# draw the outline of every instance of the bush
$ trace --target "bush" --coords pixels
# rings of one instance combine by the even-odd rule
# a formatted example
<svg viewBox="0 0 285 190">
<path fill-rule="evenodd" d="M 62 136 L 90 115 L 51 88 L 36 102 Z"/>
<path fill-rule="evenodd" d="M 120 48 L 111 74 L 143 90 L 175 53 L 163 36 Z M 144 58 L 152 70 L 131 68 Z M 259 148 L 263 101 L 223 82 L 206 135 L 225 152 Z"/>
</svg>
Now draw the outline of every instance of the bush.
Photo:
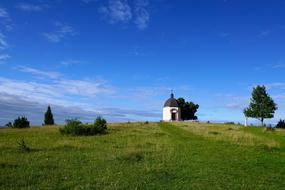
<svg viewBox="0 0 285 190">
<path fill-rule="evenodd" d="M 16 143 L 18 143 L 18 147 L 19 151 L 24 152 L 30 152 L 31 149 L 27 146 L 24 140 L 25 139 L 21 139 L 21 140 Z"/>
<path fill-rule="evenodd" d="M 285 120 L 280 119 L 279 121 L 275 126 L 275 128 L 285 128 Z"/>
<path fill-rule="evenodd" d="M 66 125 L 64 127 L 59 129 L 61 134 L 64 134 L 77 135 L 81 134 L 82 130 L 82 125 L 81 121 L 80 121 L 76 119 L 69 119 L 71 120 L 66 120 Z"/>
<path fill-rule="evenodd" d="M 235 123 L 233 122 L 224 122 L 224 124 L 231 125 L 235 125 Z"/>
<path fill-rule="evenodd" d="M 80 121 L 75 119 L 67 120 L 66 121 L 66 125 L 62 128 L 59 129 L 61 134 L 77 136 L 82 135 L 90 135 L 103 134 L 106 132 L 107 128 L 107 124 L 106 120 L 98 116 L 93 124 L 84 124 Z"/>
<path fill-rule="evenodd" d="M 98 130 L 102 130 L 103 131 L 107 129 L 107 124 L 106 120 L 101 117 L 97 117 L 94 124 L 98 129 Z"/>
<path fill-rule="evenodd" d="M 8 123 L 4 126 L 11 128 L 13 127 L 13 124 L 10 122 Z"/>
<path fill-rule="evenodd" d="M 13 128 L 30 128 L 30 123 L 26 117 L 18 117 L 18 118 L 14 120 L 13 124 L 10 123 L 12 122 L 9 122 L 6 126 Z"/>
<path fill-rule="evenodd" d="M 280 120 L 276 126 L 276 128 L 280 128 L 285 129 L 285 120 Z"/>
</svg>

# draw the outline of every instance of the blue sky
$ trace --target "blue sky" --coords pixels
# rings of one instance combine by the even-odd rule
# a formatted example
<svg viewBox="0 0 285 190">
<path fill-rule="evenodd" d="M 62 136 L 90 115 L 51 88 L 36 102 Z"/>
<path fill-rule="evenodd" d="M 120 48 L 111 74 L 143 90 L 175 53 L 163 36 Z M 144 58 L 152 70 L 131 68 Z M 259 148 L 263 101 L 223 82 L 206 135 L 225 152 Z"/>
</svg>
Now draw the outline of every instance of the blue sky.
<svg viewBox="0 0 285 190">
<path fill-rule="evenodd" d="M 52 106 L 57 124 L 61 123 L 67 118 L 77 118 L 87 121 L 92 121 L 96 115 L 102 115 L 110 121 L 128 121 L 143 120 L 156 121 L 161 119 L 163 102 L 169 97 L 170 89 L 174 90 L 176 97 L 183 97 L 200 105 L 198 116 L 201 120 L 228 121 L 243 121 L 242 109 L 248 104 L 252 87 L 263 83 L 279 106 L 276 116 L 270 123 L 285 117 L 285 83 L 284 79 L 285 63 L 285 0 L 271 0 L 183 0 L 179 1 L 161 0 L 39 0 L 20 1 L 1 0 L 0 5 L 0 124 L 4 124 L 21 114 L 27 116 L 33 124 L 41 124 L 48 103 Z"/>
</svg>

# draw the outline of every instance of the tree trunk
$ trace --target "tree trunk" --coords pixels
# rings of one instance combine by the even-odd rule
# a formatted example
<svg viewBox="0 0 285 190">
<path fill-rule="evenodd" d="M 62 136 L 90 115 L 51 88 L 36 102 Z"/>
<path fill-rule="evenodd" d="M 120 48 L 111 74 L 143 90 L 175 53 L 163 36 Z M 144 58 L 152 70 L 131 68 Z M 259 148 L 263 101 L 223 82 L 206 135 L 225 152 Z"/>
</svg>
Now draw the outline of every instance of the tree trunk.
<svg viewBox="0 0 285 190">
<path fill-rule="evenodd" d="M 264 125 L 264 118 L 261 118 L 261 121 L 263 127 Z"/>
</svg>

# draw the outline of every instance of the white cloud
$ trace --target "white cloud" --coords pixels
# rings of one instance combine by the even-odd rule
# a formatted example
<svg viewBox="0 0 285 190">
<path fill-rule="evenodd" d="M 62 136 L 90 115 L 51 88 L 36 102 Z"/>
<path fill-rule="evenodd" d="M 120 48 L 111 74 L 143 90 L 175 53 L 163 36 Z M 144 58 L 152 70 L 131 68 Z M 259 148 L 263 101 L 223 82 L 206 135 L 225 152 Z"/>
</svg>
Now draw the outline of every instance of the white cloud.
<svg viewBox="0 0 285 190">
<path fill-rule="evenodd" d="M 8 42 L 7 44 L 6 38 L 4 34 L 0 33 L 0 63 L 4 63 L 2 62 L 10 58 L 10 56 L 6 53 L 2 52 L 5 50 L 9 47 Z"/>
<path fill-rule="evenodd" d="M 75 34 L 74 29 L 70 26 L 69 25 L 58 22 L 55 22 L 54 24 L 56 28 L 55 31 L 44 33 L 43 34 L 50 42 L 57 43 L 61 41 L 63 39 L 68 37 L 69 36 L 74 36 Z"/>
<path fill-rule="evenodd" d="M 236 109 L 240 110 L 245 108 L 245 105 L 242 105 L 238 103 L 234 102 L 232 103 L 230 103 L 226 104 L 226 108 L 232 109 L 236 110 Z"/>
<path fill-rule="evenodd" d="M 271 30 L 264 30 L 260 32 L 257 36 L 259 38 L 264 38 L 270 35 L 271 34 Z"/>
<path fill-rule="evenodd" d="M 82 2 L 87 4 L 93 2 L 98 1 L 96 0 L 81 0 Z"/>
<path fill-rule="evenodd" d="M 114 94 L 114 89 L 108 85 L 106 81 L 101 79 L 93 80 L 74 80 L 63 78 L 62 74 L 57 72 L 45 71 L 29 67 L 23 66 L 16 67 L 17 71 L 28 73 L 37 77 L 51 79 L 49 83 L 43 82 L 26 82 L 13 80 L 9 80 L 2 77 L 2 88 L 8 88 L 7 91 L 13 91 L 17 95 L 23 94 L 26 90 L 28 96 L 29 95 L 34 94 L 28 91 L 32 91 L 37 94 L 58 94 L 59 96 L 70 95 L 75 95 L 85 97 L 94 97 L 98 94 Z M 18 86 L 13 90 L 12 86 Z M 38 97 L 33 97 L 36 99 Z M 0 80 L 1 82 L 1 77 Z"/>
<path fill-rule="evenodd" d="M 224 32 L 220 32 L 218 35 L 223 38 L 229 37 L 230 35 L 230 33 Z"/>
<path fill-rule="evenodd" d="M 38 81 L 34 82 L 32 81 L 18 80 L 0 77 L 0 124 L 2 125 L 20 115 L 26 115 L 34 123 L 40 124 L 42 121 L 43 114 L 48 104 L 52 104 L 57 122 L 62 123 L 67 118 L 77 118 L 91 122 L 97 115 L 101 115 L 112 121 L 125 121 L 132 120 L 132 118 L 160 118 L 160 113 L 149 109 L 145 111 L 143 110 L 130 109 L 118 107 L 98 106 L 97 101 L 102 102 L 102 98 L 106 98 L 110 100 L 116 92 L 115 88 L 107 83 L 109 82 L 101 80 L 83 80 L 61 79 L 53 79 L 50 81 Z"/>
<path fill-rule="evenodd" d="M 142 30 L 146 28 L 147 28 L 150 19 L 150 15 L 147 9 L 148 3 L 148 1 L 146 0 L 136 0 L 135 5 L 134 11 L 135 15 L 135 18 L 134 23 L 136 24 L 137 28 Z"/>
<path fill-rule="evenodd" d="M 24 66 L 18 66 L 16 69 L 22 72 L 28 73 L 39 77 L 46 77 L 54 79 L 58 78 L 62 75 L 60 73 L 56 72 L 51 72 L 43 71 L 36 69 Z"/>
<path fill-rule="evenodd" d="M 159 95 L 166 94 L 170 93 L 171 89 L 170 87 L 164 86 L 150 86 L 152 87 L 147 86 L 145 87 L 138 87 L 131 90 L 131 95 L 139 99 L 140 100 L 150 97 L 158 96 Z"/>
<path fill-rule="evenodd" d="M 82 61 L 70 59 L 71 60 L 65 60 L 60 62 L 60 64 L 67 67 L 67 66 L 76 65 L 82 63 Z"/>
<path fill-rule="evenodd" d="M 60 89 L 64 89 L 64 91 L 70 94 L 83 96 L 94 97 L 98 95 L 99 94 L 108 94 L 110 95 L 115 93 L 114 89 L 106 84 L 106 82 L 101 80 L 71 80 L 63 79 L 65 80 L 61 80 L 57 81 L 56 86 L 56 87 Z"/>
<path fill-rule="evenodd" d="M 113 24 L 116 23 L 124 23 L 124 24 L 132 22 L 135 24 L 138 29 L 142 30 L 146 28 L 147 28 L 148 24 L 149 24 L 150 16 L 148 9 L 147 11 L 148 4 L 149 6 L 148 0 L 135 0 L 132 5 L 132 6 L 129 4 L 127 0 L 109 0 L 107 5 L 103 6 L 99 8 L 99 13 L 103 14 L 109 21 L 109 22 Z"/>
<path fill-rule="evenodd" d="M 285 63 L 279 63 L 281 64 L 277 64 L 272 67 L 275 69 L 285 68 Z"/>
<path fill-rule="evenodd" d="M 250 99 L 250 97 L 248 96 L 238 96 L 230 94 L 219 94 L 218 93 L 217 98 L 218 99 L 212 100 L 217 104 L 216 107 L 221 108 L 226 108 L 232 110 L 239 110 L 241 111 L 247 106 Z"/>
<path fill-rule="evenodd" d="M 9 18 L 9 15 L 7 11 L 6 10 L 6 9 L 0 7 L 0 19 L 1 17 L 7 19 Z"/>
<path fill-rule="evenodd" d="M 38 12 L 44 10 L 42 9 L 49 7 L 46 5 L 38 5 L 26 3 L 21 3 L 17 5 L 17 8 L 23 11 L 32 12 Z"/>
<path fill-rule="evenodd" d="M 284 69 L 285 67 L 285 59 L 284 59 L 280 61 L 276 64 L 272 66 L 272 68 L 277 69 Z"/>
<path fill-rule="evenodd" d="M 8 31 L 12 30 L 13 27 L 11 21 L 12 21 L 8 12 L 5 8 L 0 7 L 0 27 L 2 32 L 4 32 L 4 30 Z"/>
<path fill-rule="evenodd" d="M 3 61 L 4 61 L 10 58 L 11 57 L 7 54 L 0 54 L 0 62 Z"/>
<path fill-rule="evenodd" d="M 48 104 L 48 103 L 52 103 L 63 106 L 66 105 L 81 105 L 74 102 L 73 97 L 75 95 L 80 103 L 80 99 L 89 98 L 93 98 L 98 95 L 102 95 L 106 94 L 110 95 L 115 92 L 112 87 L 110 87 L 106 84 L 96 80 L 79 80 L 59 79 L 55 79 L 49 82 L 35 82 L 31 81 L 15 80 L 7 78 L 0 77 L 0 93 L 7 93 L 12 95 L 19 96 L 29 101 L 40 102 Z"/>
<path fill-rule="evenodd" d="M 4 34 L 0 33 L 0 50 L 4 50 L 4 49 L 8 48 L 8 44 L 6 40 L 6 38 Z"/>
<path fill-rule="evenodd" d="M 3 32 L 8 31 L 10 31 L 12 28 L 11 23 L 10 25 L 11 20 L 8 12 L 4 8 L 0 7 L 0 28 L 3 28 L 0 31 L 0 51 L 2 50 L 2 51 L 8 48 L 9 46 L 6 40 L 6 37 Z M 4 57 L 6 60 L 8 57 L 7 53 L 6 55 L 5 53 L 3 57 L 3 53 L 0 52 L 2 59 L 3 61 Z"/>
<path fill-rule="evenodd" d="M 33 82 L 28 82 L 17 80 L 12 80 L 4 78 L 0 78 L 0 83 L 2 82 L 1 86 L 2 90 L 7 89 L 3 92 L 14 92 L 11 94 L 20 95 L 33 96 L 34 99 L 37 99 L 44 96 L 44 99 L 50 99 L 52 95 L 64 98 L 67 95 L 72 95 L 86 97 L 94 97 L 100 94 L 114 94 L 114 89 L 108 85 L 106 81 L 101 79 L 91 80 L 74 80 L 63 78 L 61 73 L 48 71 L 44 71 L 37 69 L 24 66 L 20 66 L 15 68 L 21 72 L 28 73 L 35 76 L 45 78 L 50 80 L 41 81 Z M 61 101 L 63 100 L 57 99 Z"/>
<path fill-rule="evenodd" d="M 283 82 L 275 82 L 273 83 L 269 83 L 265 84 L 266 88 L 270 89 L 275 88 L 283 90 L 285 89 L 285 83 Z"/>
<path fill-rule="evenodd" d="M 120 22 L 126 23 L 132 19 L 132 15 L 131 8 L 127 1 L 128 0 L 109 0 L 108 5 L 109 6 L 104 6 L 99 9 L 99 12 L 103 14 L 108 18 L 111 23 L 115 23 Z"/>
</svg>

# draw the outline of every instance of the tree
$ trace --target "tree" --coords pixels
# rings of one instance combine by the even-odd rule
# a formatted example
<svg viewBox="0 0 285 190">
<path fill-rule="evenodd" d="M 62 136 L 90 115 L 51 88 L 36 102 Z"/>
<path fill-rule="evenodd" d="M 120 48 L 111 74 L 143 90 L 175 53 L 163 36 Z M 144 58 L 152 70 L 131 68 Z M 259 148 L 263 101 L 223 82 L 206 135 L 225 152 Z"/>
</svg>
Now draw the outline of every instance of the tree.
<svg viewBox="0 0 285 190">
<path fill-rule="evenodd" d="M 54 125 L 54 121 L 53 116 L 51 109 L 51 108 L 49 105 L 45 114 L 44 123 L 46 125 Z"/>
<path fill-rule="evenodd" d="M 244 114 L 246 117 L 250 117 L 259 119 L 261 122 L 263 126 L 264 124 L 264 119 L 269 118 L 273 118 L 274 116 L 275 111 L 278 109 L 277 106 L 273 100 L 266 91 L 266 87 L 264 86 L 259 86 L 259 85 L 254 88 L 253 87 L 252 97 L 250 101 L 250 103 L 248 107 L 244 109 Z"/>
<path fill-rule="evenodd" d="M 26 117 L 18 117 L 18 118 L 14 120 L 13 125 L 10 127 L 15 128 L 30 128 L 30 123 Z"/>
<path fill-rule="evenodd" d="M 187 102 L 183 99 L 185 98 L 178 98 L 177 101 L 181 111 L 181 119 L 184 120 L 197 120 L 198 118 L 195 114 L 197 111 L 199 107 L 199 105 L 192 102 Z"/>
</svg>

